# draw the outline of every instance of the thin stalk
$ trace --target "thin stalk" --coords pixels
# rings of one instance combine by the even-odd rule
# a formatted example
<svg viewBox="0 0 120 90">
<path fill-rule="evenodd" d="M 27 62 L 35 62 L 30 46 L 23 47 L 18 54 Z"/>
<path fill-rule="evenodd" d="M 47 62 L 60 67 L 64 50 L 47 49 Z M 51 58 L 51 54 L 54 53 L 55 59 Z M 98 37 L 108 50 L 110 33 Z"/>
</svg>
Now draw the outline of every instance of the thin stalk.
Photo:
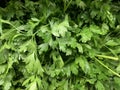
<svg viewBox="0 0 120 90">
<path fill-rule="evenodd" d="M 0 22 L 5 23 L 10 25 L 16 30 L 18 30 L 13 24 L 6 20 L 0 19 Z"/>
<path fill-rule="evenodd" d="M 64 3 L 64 13 L 66 11 L 70 4 L 71 4 L 72 0 L 70 0 L 68 4 L 66 6 Z"/>
<path fill-rule="evenodd" d="M 110 48 L 106 46 L 105 47 L 116 57 L 117 57 L 116 53 Z"/>
<path fill-rule="evenodd" d="M 103 55 L 95 55 L 98 57 L 109 59 L 117 61 L 120 59 L 117 57 L 115 57 Z"/>
<path fill-rule="evenodd" d="M 96 58 L 95 59 L 96 61 L 104 67 L 110 71 L 115 75 L 119 77 L 120 77 L 120 75 L 116 72 L 114 71 L 103 63 L 99 60 Z"/>
</svg>

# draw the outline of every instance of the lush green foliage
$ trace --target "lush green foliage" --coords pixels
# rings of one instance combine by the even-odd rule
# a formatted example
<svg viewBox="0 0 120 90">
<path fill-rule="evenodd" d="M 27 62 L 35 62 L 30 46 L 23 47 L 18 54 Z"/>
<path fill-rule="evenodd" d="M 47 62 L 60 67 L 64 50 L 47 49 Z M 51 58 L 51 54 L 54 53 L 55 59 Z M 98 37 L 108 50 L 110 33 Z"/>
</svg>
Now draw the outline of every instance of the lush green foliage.
<svg viewBox="0 0 120 90">
<path fill-rule="evenodd" d="M 120 2 L 109 0 L 40 0 L 36 1 L 26 0 L 22 1 L 18 0 L 10 0 L 5 8 L 0 8 L 0 90 L 120 90 L 120 64 L 119 60 L 120 50 Z"/>
</svg>

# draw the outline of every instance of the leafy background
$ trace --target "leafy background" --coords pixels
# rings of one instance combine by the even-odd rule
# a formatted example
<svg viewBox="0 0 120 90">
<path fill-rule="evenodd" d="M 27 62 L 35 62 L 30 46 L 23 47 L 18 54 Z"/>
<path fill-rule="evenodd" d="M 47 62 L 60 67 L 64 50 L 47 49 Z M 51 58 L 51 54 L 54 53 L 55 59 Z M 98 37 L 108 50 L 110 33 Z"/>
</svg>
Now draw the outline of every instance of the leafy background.
<svg viewBox="0 0 120 90">
<path fill-rule="evenodd" d="M 119 90 L 120 88 L 120 58 L 120 2 L 116 0 L 7 0 L 0 0 L 0 47 L 0 89 L 3 90 Z"/>
</svg>

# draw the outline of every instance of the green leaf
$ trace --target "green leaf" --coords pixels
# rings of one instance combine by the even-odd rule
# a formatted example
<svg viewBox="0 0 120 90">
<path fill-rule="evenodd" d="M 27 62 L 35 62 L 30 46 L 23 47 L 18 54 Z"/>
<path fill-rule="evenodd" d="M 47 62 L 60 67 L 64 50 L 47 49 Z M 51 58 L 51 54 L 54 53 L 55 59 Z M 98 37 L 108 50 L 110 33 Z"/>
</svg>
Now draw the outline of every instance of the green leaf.
<svg viewBox="0 0 120 90">
<path fill-rule="evenodd" d="M 91 38 L 93 35 L 89 28 L 86 27 L 82 29 L 81 34 L 80 32 L 82 39 L 81 37 L 82 42 L 86 42 L 90 40 L 91 40 Z"/>
<path fill-rule="evenodd" d="M 96 80 L 97 79 L 89 79 L 85 81 L 89 82 L 90 84 L 94 84 Z"/>
<path fill-rule="evenodd" d="M 82 45 L 78 44 L 77 45 L 78 51 L 81 53 L 83 53 L 83 49 Z"/>
<path fill-rule="evenodd" d="M 1 35 L 3 31 L 2 30 L 2 22 L 0 20 L 0 35 Z M 0 18 L 1 18 L 1 17 L 0 16 Z"/>
<path fill-rule="evenodd" d="M 2 40 L 7 39 L 5 40 L 10 40 L 15 34 L 16 36 L 16 31 L 13 29 L 9 29 L 11 30 L 8 30 L 2 34 L 2 36 L 0 38 Z"/>
<path fill-rule="evenodd" d="M 9 90 L 12 85 L 11 82 L 5 82 L 4 85 L 4 90 Z"/>
<path fill-rule="evenodd" d="M 66 52 L 67 45 L 66 47 L 67 43 L 67 42 L 64 38 L 62 39 L 57 39 L 59 44 L 59 47 L 60 51 Z"/>
<path fill-rule="evenodd" d="M 66 67 L 64 67 L 63 70 L 64 72 L 67 77 L 70 77 L 71 73 L 71 69 L 70 68 L 72 67 L 68 66 Z"/>
<path fill-rule="evenodd" d="M 72 50 L 71 49 L 67 49 L 66 51 L 66 55 L 71 55 L 72 54 Z"/>
<path fill-rule="evenodd" d="M 58 68 L 62 68 L 64 66 L 64 62 L 62 58 L 62 57 L 59 52 L 55 51 L 54 50 L 51 54 L 51 56 L 54 62 L 56 67 Z"/>
<path fill-rule="evenodd" d="M 7 65 L 0 65 L 0 74 L 4 73 L 6 71 L 7 67 Z"/>
<path fill-rule="evenodd" d="M 26 68 L 29 73 L 33 73 L 34 71 L 33 67 L 34 67 L 35 60 L 34 53 L 30 54 L 30 55 L 26 57 L 24 62 L 26 63 Z M 36 71 L 36 70 L 35 69 L 35 71 Z"/>
<path fill-rule="evenodd" d="M 39 22 L 39 19 L 35 18 L 31 18 L 32 21 Z"/>
<path fill-rule="evenodd" d="M 62 25 L 62 24 L 58 26 L 59 30 L 59 34 L 63 37 L 64 37 L 66 32 L 67 32 L 67 28 L 63 26 Z"/>
<path fill-rule="evenodd" d="M 115 46 L 120 45 L 118 43 L 113 40 L 110 40 L 106 42 L 106 45 L 111 46 Z"/>
<path fill-rule="evenodd" d="M 58 23 L 53 23 L 55 22 L 51 21 L 50 24 L 52 30 L 52 34 L 57 37 L 59 37 L 60 36 L 58 28 Z"/>
<path fill-rule="evenodd" d="M 89 73 L 90 71 L 90 67 L 88 62 L 85 57 L 81 56 L 80 56 L 76 58 L 75 61 L 76 64 L 80 64 L 79 65 L 81 68 L 85 73 Z"/>
<path fill-rule="evenodd" d="M 32 53 L 36 51 L 36 45 L 35 41 L 31 40 L 29 40 L 27 41 L 21 45 L 20 44 L 20 49 L 17 51 L 22 52 L 26 52 L 28 49 L 30 53 Z"/>
<path fill-rule="evenodd" d="M 103 35 L 107 34 L 107 33 L 109 29 L 108 25 L 104 23 L 102 25 L 101 31 L 102 29 L 101 34 Z"/>
<path fill-rule="evenodd" d="M 95 86 L 97 90 L 105 90 L 105 88 L 103 84 L 99 81 L 98 80 Z"/>
<path fill-rule="evenodd" d="M 10 69 L 11 69 L 13 64 L 15 61 L 14 62 L 13 57 L 9 57 L 8 60 L 7 68 L 6 73 L 8 73 Z"/>
<path fill-rule="evenodd" d="M 44 69 L 42 67 L 40 62 L 38 58 L 36 57 L 37 58 L 34 64 L 34 71 L 35 69 L 38 75 L 43 76 Z"/>
<path fill-rule="evenodd" d="M 39 54 L 41 54 L 47 51 L 48 49 L 48 44 L 46 43 L 44 43 L 38 46 Z"/>
<path fill-rule="evenodd" d="M 120 86 L 120 78 L 119 80 L 120 66 L 119 58 L 120 50 L 120 7 L 119 9 L 120 4 L 119 0 L 115 1 L 111 0 L 0 0 L 0 17 L 0 90 L 62 90 L 114 90 L 119 90 Z M 108 60 L 111 58 L 112 62 Z M 100 58 L 101 60 L 97 59 Z"/>
<path fill-rule="evenodd" d="M 50 39 L 49 44 L 50 47 L 54 50 L 56 47 L 57 49 L 58 42 L 57 41 L 53 41 L 53 39 Z M 61 45 L 60 44 L 60 46 L 61 46 Z M 62 49 L 61 48 L 61 50 L 62 50 Z"/>
<path fill-rule="evenodd" d="M 94 25 L 90 25 L 90 31 L 92 31 L 92 32 L 97 34 L 101 34 L 101 30 L 98 26 Z"/>
<path fill-rule="evenodd" d="M 38 35 L 42 33 L 41 32 L 45 34 L 45 33 L 49 31 L 49 27 L 48 29 L 47 25 L 43 25 L 45 26 L 41 26 L 39 31 L 38 34 Z"/>
<path fill-rule="evenodd" d="M 55 90 L 57 88 L 53 85 L 50 85 L 48 90 Z"/>
<path fill-rule="evenodd" d="M 73 74 L 77 75 L 78 73 L 78 65 L 77 65 L 73 63 L 70 67 L 71 70 Z"/>
<path fill-rule="evenodd" d="M 8 54 L 7 50 L 2 50 L 0 53 L 0 64 L 2 64 L 6 62 L 8 55 Z"/>
<path fill-rule="evenodd" d="M 0 85 L 3 85 L 4 84 L 4 80 L 2 78 L 0 81 Z"/>
<path fill-rule="evenodd" d="M 42 86 L 41 79 L 38 77 L 36 77 L 36 81 L 39 88 L 40 87 Z"/>
<path fill-rule="evenodd" d="M 120 65 L 118 65 L 116 69 L 117 72 L 120 73 Z"/>
<path fill-rule="evenodd" d="M 95 16 L 97 16 L 98 12 L 97 10 L 92 10 L 90 14 L 93 19 Z"/>
<path fill-rule="evenodd" d="M 60 23 L 58 27 L 59 31 L 59 34 L 63 37 L 64 37 L 66 32 L 67 32 L 67 28 L 69 27 L 68 18 L 67 14 L 65 17 L 65 20 L 61 23 Z"/>
<path fill-rule="evenodd" d="M 70 38 L 69 44 L 68 42 L 67 44 L 69 45 L 73 48 L 75 49 L 77 46 L 78 45 L 75 38 Z"/>
<path fill-rule="evenodd" d="M 52 34 L 57 37 L 61 36 L 64 37 L 66 32 L 67 32 L 67 28 L 69 27 L 68 18 L 68 16 L 66 16 L 64 21 L 60 23 L 51 21 L 50 24 L 52 30 Z"/>
<path fill-rule="evenodd" d="M 22 86 L 24 86 L 30 83 L 30 81 L 34 81 L 35 80 L 35 76 L 33 75 L 27 78 L 27 79 L 23 81 Z"/>
<path fill-rule="evenodd" d="M 77 6 L 78 6 L 84 10 L 86 6 L 86 4 L 81 0 L 76 0 L 76 2 Z"/>
<path fill-rule="evenodd" d="M 115 18 L 111 12 L 109 11 L 106 12 L 107 16 L 107 17 L 109 21 L 110 26 L 113 27 L 114 27 L 115 22 Z"/>
<path fill-rule="evenodd" d="M 68 81 L 66 80 L 64 80 L 60 82 L 59 81 L 57 89 L 55 90 L 68 90 Z"/>
<path fill-rule="evenodd" d="M 57 60 L 58 58 L 57 62 L 60 68 L 62 68 L 64 66 L 64 62 L 61 56 L 62 55 L 58 55 Z"/>
<path fill-rule="evenodd" d="M 118 77 L 114 77 L 115 82 L 120 88 L 120 78 Z M 119 88 L 117 87 L 116 86 L 117 89 L 116 90 Z"/>
<path fill-rule="evenodd" d="M 37 85 L 35 81 L 30 84 L 30 88 L 27 90 L 38 90 L 37 87 Z"/>
</svg>

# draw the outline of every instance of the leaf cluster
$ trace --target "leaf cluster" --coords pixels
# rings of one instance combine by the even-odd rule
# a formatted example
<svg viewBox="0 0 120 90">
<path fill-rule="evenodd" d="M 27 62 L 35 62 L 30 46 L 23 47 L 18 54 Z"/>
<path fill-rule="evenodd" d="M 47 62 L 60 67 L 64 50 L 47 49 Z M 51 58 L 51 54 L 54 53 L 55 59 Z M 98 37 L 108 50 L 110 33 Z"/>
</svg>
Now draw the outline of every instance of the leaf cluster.
<svg viewBox="0 0 120 90">
<path fill-rule="evenodd" d="M 4 8 L 0 6 L 0 89 L 3 90 L 118 90 L 120 87 L 120 61 L 119 63 L 120 53 L 120 2 L 109 0 L 10 0 Z"/>
</svg>

